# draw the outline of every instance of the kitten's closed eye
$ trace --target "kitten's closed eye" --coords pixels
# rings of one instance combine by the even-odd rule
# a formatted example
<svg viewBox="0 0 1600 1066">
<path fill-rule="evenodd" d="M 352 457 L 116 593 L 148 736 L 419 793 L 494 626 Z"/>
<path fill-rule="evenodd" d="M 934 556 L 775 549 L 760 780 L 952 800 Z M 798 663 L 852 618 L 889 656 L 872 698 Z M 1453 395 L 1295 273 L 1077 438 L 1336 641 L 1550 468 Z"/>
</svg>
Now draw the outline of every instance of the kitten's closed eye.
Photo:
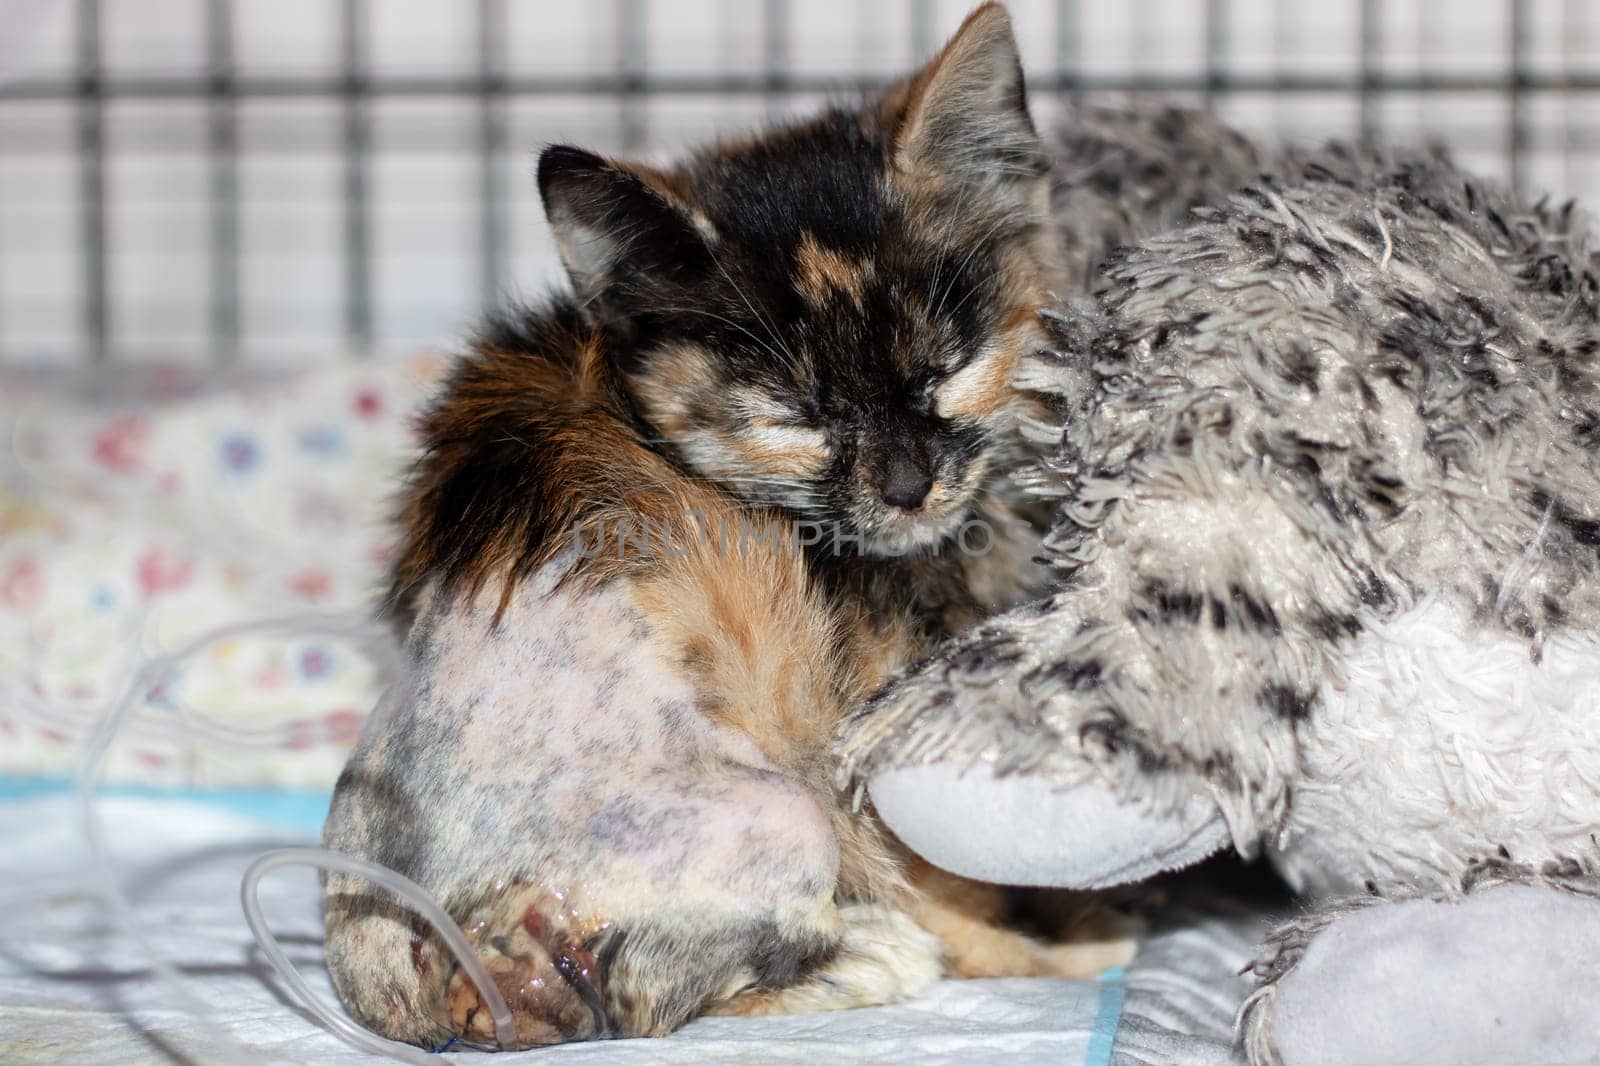
<svg viewBox="0 0 1600 1066">
<path fill-rule="evenodd" d="M 828 459 L 825 431 L 804 424 L 770 422 L 754 424 L 749 435 L 756 451 L 761 452 L 768 466 L 787 472 L 810 476 L 819 472 L 818 468 Z"/>
<path fill-rule="evenodd" d="M 788 402 L 760 393 L 746 392 L 735 396 L 736 408 L 752 426 L 761 429 L 799 429 L 820 430 L 821 412 L 813 399 L 797 402 Z"/>
<path fill-rule="evenodd" d="M 935 411 L 942 418 L 957 421 L 984 421 L 1007 402 L 1020 347 L 1014 339 L 1008 338 L 1002 343 L 990 343 L 981 350 L 970 354 L 946 370 L 943 378 L 935 387 L 933 394 Z"/>
<path fill-rule="evenodd" d="M 806 478 L 817 475 L 830 458 L 826 432 L 814 420 L 806 406 L 785 402 L 764 393 L 743 390 L 735 394 L 733 406 L 742 423 L 732 444 L 734 452 L 751 468 L 750 473 L 758 477 L 762 474 Z"/>
</svg>

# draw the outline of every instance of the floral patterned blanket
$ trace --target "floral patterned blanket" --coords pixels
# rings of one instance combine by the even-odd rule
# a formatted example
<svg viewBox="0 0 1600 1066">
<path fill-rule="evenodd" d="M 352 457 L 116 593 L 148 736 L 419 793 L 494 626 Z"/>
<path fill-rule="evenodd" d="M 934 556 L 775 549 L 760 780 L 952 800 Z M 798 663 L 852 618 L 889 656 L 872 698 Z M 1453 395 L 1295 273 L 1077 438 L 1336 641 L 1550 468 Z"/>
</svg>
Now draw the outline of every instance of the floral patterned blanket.
<svg viewBox="0 0 1600 1066">
<path fill-rule="evenodd" d="M 11 370 L 0 376 L 0 774 L 63 775 L 77 767 L 82 742 L 146 662 L 225 625 L 312 612 L 360 617 L 370 610 L 389 550 L 384 519 L 410 447 L 410 415 L 443 365 L 430 355 L 400 362 L 337 363 L 317 370 L 204 376 L 160 370 L 88 377 Z M 168 682 L 144 692 L 109 761 L 108 779 L 157 784 L 326 786 L 332 782 L 375 697 L 376 668 L 356 646 L 335 639 L 279 634 L 217 643 L 183 664 Z M 206 744 L 187 712 L 224 723 L 253 743 Z"/>
</svg>

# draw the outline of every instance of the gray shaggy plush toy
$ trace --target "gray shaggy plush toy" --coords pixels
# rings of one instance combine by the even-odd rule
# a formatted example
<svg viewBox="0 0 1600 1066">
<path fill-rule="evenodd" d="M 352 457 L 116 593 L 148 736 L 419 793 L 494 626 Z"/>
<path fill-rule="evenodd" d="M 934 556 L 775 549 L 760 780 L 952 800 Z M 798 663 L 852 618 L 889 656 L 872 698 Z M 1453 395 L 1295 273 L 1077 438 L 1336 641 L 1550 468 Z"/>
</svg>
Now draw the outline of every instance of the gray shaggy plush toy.
<svg viewBox="0 0 1600 1066">
<path fill-rule="evenodd" d="M 1244 1044 L 1253 1063 L 1452 1062 L 1600 1062 L 1600 975 L 1600 642 L 1600 340 L 1595 259 L 1580 215 L 1521 203 L 1431 154 L 1372 154 L 1338 146 L 1285 157 L 1173 229 L 1113 254 L 1093 293 L 1050 311 L 1058 346 L 1034 360 L 1022 383 L 1050 399 L 1054 450 L 1026 485 L 1057 508 L 1046 551 L 1059 591 L 976 627 L 900 677 L 846 727 L 844 771 L 909 845 L 950 870 L 1003 882 L 1103 887 L 1184 865 L 1229 845 L 1248 856 L 1265 850 L 1294 886 L 1331 903 L 1271 936 L 1256 967 L 1262 985 L 1242 1014 Z M 1097 221 L 1137 178 L 1144 144 L 1137 140 L 1063 163 L 1067 225 L 1075 195 Z M 1157 192 L 1198 202 L 1256 156 L 1229 136 L 1198 152 L 1175 125 L 1163 174 L 1194 174 L 1191 187 Z"/>
</svg>

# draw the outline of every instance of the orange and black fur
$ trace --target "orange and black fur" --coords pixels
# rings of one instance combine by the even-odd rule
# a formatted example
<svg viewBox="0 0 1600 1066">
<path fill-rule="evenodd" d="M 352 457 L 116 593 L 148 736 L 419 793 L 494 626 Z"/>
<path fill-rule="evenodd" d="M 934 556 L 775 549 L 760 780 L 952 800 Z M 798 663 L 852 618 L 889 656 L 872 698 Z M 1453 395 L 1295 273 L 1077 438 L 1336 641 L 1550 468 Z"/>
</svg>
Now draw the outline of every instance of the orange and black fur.
<svg viewBox="0 0 1600 1066">
<path fill-rule="evenodd" d="M 369 727 L 336 791 L 327 843 L 397 868 L 436 894 L 480 947 L 516 1014 L 519 1043 L 664 1033 L 698 1013 L 815 1009 L 877 1003 L 913 993 L 938 975 L 1090 974 L 1127 957 L 1126 940 L 1053 946 L 1004 928 L 1001 892 L 922 865 L 834 787 L 830 743 L 839 720 L 932 641 L 1028 594 L 1037 535 L 1005 488 L 1027 413 L 1010 384 L 1017 361 L 1038 339 L 1035 315 L 1053 266 L 1044 160 L 1025 106 L 1020 68 L 1003 8 L 982 7 L 932 65 L 870 104 L 699 153 L 679 169 L 651 169 L 560 146 L 544 152 L 538 179 L 575 294 L 494 320 L 454 370 L 422 425 L 423 455 L 406 499 L 390 599 L 416 673 L 407 701 Z M 328 878 L 329 967 L 346 1006 L 366 1025 L 412 1043 L 489 1039 L 487 1013 L 434 939 L 358 881 Z M 591 666 L 560 631 L 577 626 L 616 633 L 622 658 Z M 594 698 L 550 702 L 565 684 Z"/>
<path fill-rule="evenodd" d="M 815 575 L 829 588 L 884 609 L 906 609 L 936 632 L 959 627 L 1014 600 L 1038 577 L 1030 564 L 1038 531 L 1020 527 L 1005 492 L 1023 411 L 1011 381 L 1020 357 L 1043 342 L 1036 315 L 1060 269 L 1049 212 L 1048 163 L 1025 106 L 1022 76 L 1004 9 L 983 8 L 932 65 L 864 107 L 831 109 L 815 119 L 700 151 L 668 170 L 611 160 L 566 145 L 546 149 L 537 168 L 541 193 L 573 284 L 573 296 L 500 316 L 482 333 L 478 349 L 537 359 L 546 331 L 563 322 L 593 334 L 619 375 L 630 420 L 656 451 L 687 476 L 706 480 L 749 506 L 774 507 L 806 526 Z M 502 517 L 530 505 L 524 486 L 541 457 L 504 431 L 481 445 L 471 464 L 430 458 L 406 528 L 406 553 L 393 590 L 400 604 L 429 576 L 498 559 L 491 542 L 509 535 Z M 522 546 L 546 543 L 545 529 L 519 531 Z M 447 401 L 434 421 L 446 435 L 452 412 Z M 976 520 L 965 547 L 957 536 Z"/>
</svg>

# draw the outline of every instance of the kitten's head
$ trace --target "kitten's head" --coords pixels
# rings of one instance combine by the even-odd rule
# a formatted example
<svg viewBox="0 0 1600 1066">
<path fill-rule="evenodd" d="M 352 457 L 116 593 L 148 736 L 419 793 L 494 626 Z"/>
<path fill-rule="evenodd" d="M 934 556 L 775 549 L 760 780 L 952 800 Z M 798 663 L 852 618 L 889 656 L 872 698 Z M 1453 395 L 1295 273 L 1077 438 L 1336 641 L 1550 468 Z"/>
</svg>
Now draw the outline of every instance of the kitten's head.
<svg viewBox="0 0 1600 1066">
<path fill-rule="evenodd" d="M 838 542 L 873 555 L 936 546 L 959 529 L 993 462 L 993 444 L 1012 417 L 1010 384 L 1019 356 L 1036 343 L 1036 317 L 1052 262 L 1043 152 L 1026 108 L 1023 78 L 1008 15 L 993 3 L 977 10 L 932 63 L 862 109 L 833 109 L 813 120 L 706 150 L 671 170 L 607 160 L 578 148 L 551 146 L 539 161 L 539 187 L 573 285 L 589 316 L 616 339 L 626 380 L 650 429 L 693 471 L 743 496 L 837 528 Z"/>
</svg>

